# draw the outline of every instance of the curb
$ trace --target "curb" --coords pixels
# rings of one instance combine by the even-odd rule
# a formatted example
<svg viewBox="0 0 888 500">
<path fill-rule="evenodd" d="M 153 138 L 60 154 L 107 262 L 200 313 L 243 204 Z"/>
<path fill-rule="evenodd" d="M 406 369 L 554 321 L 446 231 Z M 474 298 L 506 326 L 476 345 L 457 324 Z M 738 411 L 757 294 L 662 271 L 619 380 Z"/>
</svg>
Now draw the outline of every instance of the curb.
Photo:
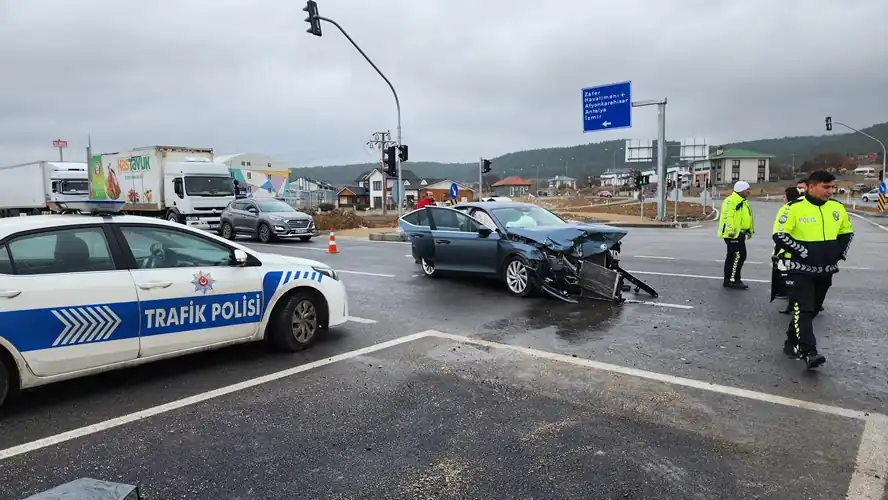
<svg viewBox="0 0 888 500">
<path fill-rule="evenodd" d="M 407 242 L 408 238 L 407 234 L 402 232 L 391 232 L 387 233 L 373 233 L 369 234 L 369 241 L 379 241 L 402 242 Z"/>
</svg>

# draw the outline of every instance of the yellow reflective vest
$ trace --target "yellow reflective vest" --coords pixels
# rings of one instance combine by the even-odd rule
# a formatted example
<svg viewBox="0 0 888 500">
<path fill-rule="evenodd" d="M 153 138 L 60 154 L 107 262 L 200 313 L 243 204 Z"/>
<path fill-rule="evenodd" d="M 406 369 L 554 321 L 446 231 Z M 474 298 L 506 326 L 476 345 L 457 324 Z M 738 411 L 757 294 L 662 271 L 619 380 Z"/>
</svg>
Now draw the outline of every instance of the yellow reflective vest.
<svg viewBox="0 0 888 500">
<path fill-rule="evenodd" d="M 751 209 L 747 200 L 737 193 L 735 191 L 723 201 L 721 208 L 718 233 L 719 237 L 724 239 L 737 238 L 742 232 L 750 235 L 754 235 L 754 223 Z"/>
<path fill-rule="evenodd" d="M 816 275 L 829 274 L 838 272 L 838 262 L 845 259 L 853 236 L 853 228 L 843 203 L 831 199 L 824 202 L 805 196 L 784 205 L 778 213 L 773 228 L 773 239 L 778 249 L 787 259 L 787 271 Z"/>
</svg>

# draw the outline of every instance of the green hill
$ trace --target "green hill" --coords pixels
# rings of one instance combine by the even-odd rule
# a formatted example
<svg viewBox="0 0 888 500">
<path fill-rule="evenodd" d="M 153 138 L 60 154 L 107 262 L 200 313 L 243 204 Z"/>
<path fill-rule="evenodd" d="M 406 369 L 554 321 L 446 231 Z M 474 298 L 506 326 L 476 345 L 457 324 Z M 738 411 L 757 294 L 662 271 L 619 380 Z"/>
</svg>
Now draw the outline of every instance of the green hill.
<svg viewBox="0 0 888 500">
<path fill-rule="evenodd" d="M 611 151 L 624 146 L 624 141 L 618 140 L 560 148 L 535 149 L 510 153 L 491 159 L 492 173 L 500 177 L 516 175 L 533 179 L 537 174 L 544 179 L 560 174 L 580 178 L 597 175 L 614 166 L 621 168 L 627 167 L 622 152 L 618 151 L 615 162 Z M 835 133 L 821 136 L 803 136 L 756 140 L 723 145 L 729 148 L 740 148 L 775 155 L 777 164 L 791 164 L 794 154 L 797 167 L 817 154 L 838 153 L 849 155 L 881 152 L 878 144 L 868 138 L 855 133 Z M 477 181 L 478 163 L 443 163 L 423 161 L 408 161 L 403 168 L 412 170 L 419 177 L 446 178 L 463 181 Z M 363 172 L 378 164 L 359 164 L 300 168 L 292 170 L 291 178 L 305 176 L 338 185 L 350 184 Z M 888 122 L 870 126 L 862 130 L 888 144 Z M 675 161 L 673 156 L 678 154 L 678 143 L 669 141 L 667 162 Z"/>
</svg>

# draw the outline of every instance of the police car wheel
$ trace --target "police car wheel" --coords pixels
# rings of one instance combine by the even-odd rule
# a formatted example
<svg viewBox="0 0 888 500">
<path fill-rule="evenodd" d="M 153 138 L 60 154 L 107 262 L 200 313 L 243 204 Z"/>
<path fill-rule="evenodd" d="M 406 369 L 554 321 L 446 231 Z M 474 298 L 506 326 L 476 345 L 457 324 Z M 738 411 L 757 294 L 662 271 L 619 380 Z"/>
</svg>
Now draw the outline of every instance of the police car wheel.
<svg viewBox="0 0 888 500">
<path fill-rule="evenodd" d="M 257 231 L 258 235 L 258 239 L 263 243 L 267 243 L 271 241 L 272 237 L 271 229 L 268 225 L 263 223 L 259 227 Z"/>
<path fill-rule="evenodd" d="M 279 310 L 270 337 L 272 343 L 277 349 L 293 352 L 304 350 L 314 343 L 320 330 L 324 324 L 325 310 L 322 301 L 318 299 L 314 293 L 303 291 L 295 293 L 288 297 L 286 305 Z"/>
<path fill-rule="evenodd" d="M 2 407 L 10 392 L 10 378 L 9 369 L 5 362 L 0 359 L 0 407 Z"/>
</svg>

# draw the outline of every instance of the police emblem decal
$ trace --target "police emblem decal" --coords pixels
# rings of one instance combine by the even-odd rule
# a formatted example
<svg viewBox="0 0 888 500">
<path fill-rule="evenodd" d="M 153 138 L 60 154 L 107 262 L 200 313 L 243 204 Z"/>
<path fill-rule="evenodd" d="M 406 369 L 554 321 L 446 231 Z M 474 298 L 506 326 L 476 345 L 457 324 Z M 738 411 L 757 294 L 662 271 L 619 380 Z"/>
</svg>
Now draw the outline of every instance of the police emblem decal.
<svg viewBox="0 0 888 500">
<path fill-rule="evenodd" d="M 779 222 L 782 224 L 787 222 L 788 218 L 786 214 L 784 214 L 779 218 Z"/>
<path fill-rule="evenodd" d="M 212 278 L 210 273 L 203 273 L 203 271 L 199 271 L 198 273 L 193 274 L 194 279 L 190 282 L 195 286 L 194 291 L 203 293 L 205 295 L 210 291 L 214 291 L 213 286 L 216 281 Z"/>
<path fill-rule="evenodd" d="M 839 211 L 833 211 L 833 213 L 832 214 L 835 221 L 839 221 L 840 219 L 840 214 L 837 212 Z"/>
</svg>

